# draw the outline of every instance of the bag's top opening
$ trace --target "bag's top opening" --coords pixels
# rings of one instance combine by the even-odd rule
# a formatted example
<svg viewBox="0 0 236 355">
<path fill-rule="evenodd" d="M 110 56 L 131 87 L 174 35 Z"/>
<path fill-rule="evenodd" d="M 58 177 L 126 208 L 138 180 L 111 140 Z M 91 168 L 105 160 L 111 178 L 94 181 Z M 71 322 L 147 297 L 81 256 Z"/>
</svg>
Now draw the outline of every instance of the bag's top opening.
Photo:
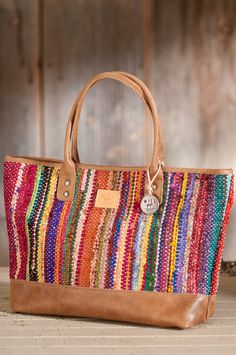
<svg viewBox="0 0 236 355">
<path fill-rule="evenodd" d="M 59 166 L 62 164 L 62 160 L 57 159 L 45 158 L 36 157 L 18 156 L 14 156 L 6 155 L 5 161 L 9 161 L 18 162 L 35 165 L 55 166 Z M 170 167 L 165 166 L 162 168 L 164 172 L 186 172 L 204 174 L 228 174 L 232 175 L 234 171 L 230 168 L 215 169 L 197 168 Z M 100 165 L 81 163 L 76 163 L 77 167 L 100 170 L 106 170 L 123 171 L 127 170 L 128 171 L 140 171 L 148 169 L 146 166 L 121 166 L 123 165 L 117 166 L 110 166 Z"/>
</svg>

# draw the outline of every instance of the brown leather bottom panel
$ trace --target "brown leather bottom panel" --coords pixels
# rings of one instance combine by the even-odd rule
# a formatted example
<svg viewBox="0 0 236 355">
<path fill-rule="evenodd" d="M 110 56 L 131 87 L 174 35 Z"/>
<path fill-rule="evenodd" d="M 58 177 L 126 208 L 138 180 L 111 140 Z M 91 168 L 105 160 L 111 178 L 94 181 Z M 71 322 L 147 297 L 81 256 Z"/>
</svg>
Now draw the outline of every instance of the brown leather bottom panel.
<svg viewBox="0 0 236 355">
<path fill-rule="evenodd" d="M 214 313 L 215 309 L 215 297 L 211 296 L 176 294 L 170 294 L 158 292 L 142 291 L 129 291 L 115 290 L 93 289 L 70 286 L 65 286 L 11 279 L 11 307 L 13 312 L 17 312 L 33 314 L 40 314 L 70 316 L 75 316 L 113 320 L 167 327 L 187 328 L 204 321 Z"/>
</svg>

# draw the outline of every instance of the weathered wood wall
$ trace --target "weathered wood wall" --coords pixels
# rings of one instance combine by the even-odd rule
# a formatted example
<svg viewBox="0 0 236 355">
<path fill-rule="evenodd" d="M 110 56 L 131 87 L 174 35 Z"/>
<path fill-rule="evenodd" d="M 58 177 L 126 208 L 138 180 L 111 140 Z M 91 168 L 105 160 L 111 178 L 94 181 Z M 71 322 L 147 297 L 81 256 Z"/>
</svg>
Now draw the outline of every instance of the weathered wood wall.
<svg viewBox="0 0 236 355">
<path fill-rule="evenodd" d="M 236 142 L 235 138 L 236 128 L 236 2 L 232 0 L 168 0 L 138 0 L 134 1 L 116 0 L 60 0 L 0 0 L 0 154 L 1 164 L 5 154 L 45 155 L 51 157 L 62 157 L 65 127 L 70 108 L 76 95 L 86 81 L 97 72 L 120 69 L 132 72 L 146 81 L 153 91 L 162 120 L 165 139 L 166 160 L 168 165 L 206 167 L 236 167 Z M 145 116 L 142 104 L 128 89 L 109 81 L 98 85 L 91 90 L 85 105 L 79 133 L 79 150 L 83 161 L 101 164 L 146 164 L 150 159 L 152 139 L 150 119 Z M 226 260 L 236 260 L 236 210 L 234 208 L 224 256 Z M 6 254 L 6 241 L 1 240 L 0 256 Z M 1 197 L 0 215 L 4 216 L 3 201 Z"/>
</svg>

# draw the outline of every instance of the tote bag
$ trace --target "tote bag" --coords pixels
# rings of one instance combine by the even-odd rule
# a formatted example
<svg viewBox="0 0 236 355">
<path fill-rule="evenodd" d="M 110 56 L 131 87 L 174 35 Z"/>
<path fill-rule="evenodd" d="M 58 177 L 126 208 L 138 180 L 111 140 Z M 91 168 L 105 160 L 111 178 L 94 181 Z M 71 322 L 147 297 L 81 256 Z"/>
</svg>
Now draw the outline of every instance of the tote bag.
<svg viewBox="0 0 236 355">
<path fill-rule="evenodd" d="M 98 318 L 170 327 L 186 328 L 204 321 L 214 313 L 219 274 L 226 230 L 233 201 L 233 173 L 231 169 L 199 169 L 173 168 L 164 166 L 163 146 L 159 120 L 153 98 L 145 84 L 133 75 L 122 72 L 107 72 L 97 75 L 87 83 L 73 105 L 66 131 L 63 161 L 37 158 L 6 156 L 4 172 L 5 203 L 10 255 L 11 308 L 13 312 Z M 96 166 L 80 163 L 77 147 L 77 131 L 82 106 L 87 93 L 94 84 L 103 79 L 114 79 L 130 87 L 142 98 L 149 110 L 153 121 L 154 139 L 152 159 L 149 167 Z"/>
</svg>

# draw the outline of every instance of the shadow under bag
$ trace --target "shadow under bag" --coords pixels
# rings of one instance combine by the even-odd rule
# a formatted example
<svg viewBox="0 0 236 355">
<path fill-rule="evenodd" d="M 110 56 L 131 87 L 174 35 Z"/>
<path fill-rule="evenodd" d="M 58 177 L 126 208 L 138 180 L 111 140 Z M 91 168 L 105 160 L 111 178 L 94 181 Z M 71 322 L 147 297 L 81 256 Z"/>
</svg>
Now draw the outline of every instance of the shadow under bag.
<svg viewBox="0 0 236 355">
<path fill-rule="evenodd" d="M 169 168 L 164 166 L 163 148 L 159 120 L 153 98 L 145 84 L 133 75 L 122 72 L 108 72 L 97 75 L 88 82 L 74 103 L 67 126 L 63 161 L 35 158 L 6 156 L 4 170 L 5 203 L 10 253 L 11 307 L 14 312 L 89 317 L 154 325 L 158 326 L 186 328 L 206 320 L 214 313 L 220 267 L 226 231 L 233 200 L 233 171 L 229 169 L 214 170 L 208 169 Z M 93 85 L 103 79 L 114 79 L 132 88 L 145 102 L 153 118 L 154 142 L 152 159 L 149 167 L 135 167 L 99 166 L 80 163 L 77 147 L 77 130 L 82 107 L 86 94 Z"/>
</svg>

